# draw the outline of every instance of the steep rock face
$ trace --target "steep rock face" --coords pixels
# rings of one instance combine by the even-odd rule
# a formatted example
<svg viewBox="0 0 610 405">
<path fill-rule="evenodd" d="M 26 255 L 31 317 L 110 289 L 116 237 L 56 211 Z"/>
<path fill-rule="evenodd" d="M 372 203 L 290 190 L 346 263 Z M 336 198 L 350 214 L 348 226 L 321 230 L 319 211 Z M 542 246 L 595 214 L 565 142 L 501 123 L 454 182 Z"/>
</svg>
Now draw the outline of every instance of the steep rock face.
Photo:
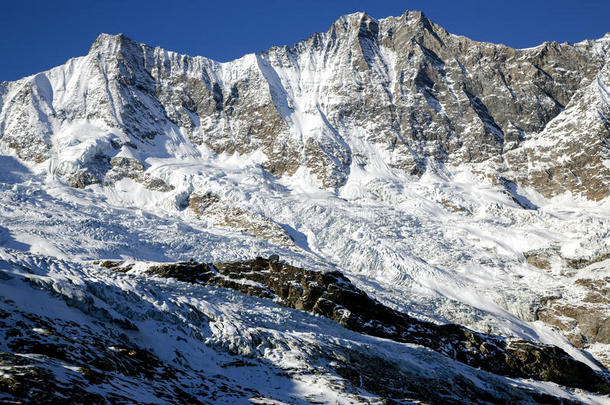
<svg viewBox="0 0 610 405">
<path fill-rule="evenodd" d="M 610 92 L 610 67 L 606 64 L 589 84 L 575 93 L 563 112 L 550 121 L 543 131 L 527 140 L 522 147 L 506 154 L 506 162 L 517 182 L 522 185 L 532 186 L 547 198 L 559 193 L 568 191 L 576 195 L 582 195 L 593 201 L 604 199 L 608 194 L 608 181 L 610 177 Z"/>
<path fill-rule="evenodd" d="M 557 247 L 544 248 L 524 253 L 528 264 L 550 273 L 558 273 L 567 279 L 568 288 L 559 288 L 548 292 L 535 304 L 534 318 L 560 329 L 575 347 L 588 349 L 603 364 L 607 367 L 610 363 L 609 351 L 610 345 L 610 291 L 610 279 L 607 275 L 610 268 L 610 253 L 606 252 L 594 256 L 582 257 L 565 257 Z"/>
<path fill-rule="evenodd" d="M 263 151 L 263 166 L 273 175 L 293 175 L 300 167 L 308 171 L 326 189 L 344 185 L 353 163 L 366 167 L 380 164 L 418 175 L 427 169 L 429 158 L 450 164 L 490 162 L 480 169 L 494 177 L 507 172 L 512 182 L 533 187 L 547 197 L 567 191 L 597 200 L 608 195 L 607 141 L 608 137 L 607 68 L 608 37 L 575 45 L 547 43 L 533 49 L 517 50 L 501 45 L 481 43 L 448 33 L 416 11 L 378 21 L 361 12 L 339 18 L 328 31 L 289 47 L 276 47 L 259 54 L 251 54 L 224 64 L 201 57 L 191 57 L 139 44 L 123 36 L 100 35 L 86 57 L 73 59 L 64 66 L 3 86 L 0 119 L 0 138 L 24 160 L 39 162 L 52 159 L 51 170 L 79 186 L 102 182 L 109 169 L 108 160 L 114 156 L 135 157 L 197 156 L 204 148 L 218 153 L 241 154 Z M 65 147 L 72 148 L 77 157 L 66 156 Z M 73 126 L 85 122 L 96 129 Z M 595 156 L 585 163 L 582 156 Z"/>
</svg>

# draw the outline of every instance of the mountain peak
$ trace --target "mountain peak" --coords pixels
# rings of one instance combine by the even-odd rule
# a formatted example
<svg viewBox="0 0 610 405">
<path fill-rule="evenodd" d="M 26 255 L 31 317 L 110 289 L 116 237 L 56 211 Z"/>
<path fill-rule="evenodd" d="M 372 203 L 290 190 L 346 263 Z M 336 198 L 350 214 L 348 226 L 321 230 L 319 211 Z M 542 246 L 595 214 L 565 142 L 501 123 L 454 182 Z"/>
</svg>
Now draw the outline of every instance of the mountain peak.
<svg viewBox="0 0 610 405">
<path fill-rule="evenodd" d="M 343 16 L 342 18 L 345 18 L 349 20 L 354 20 L 361 21 L 367 19 L 374 19 L 365 12 L 361 11 L 359 12 L 351 13 Z"/>
<path fill-rule="evenodd" d="M 100 46 L 106 44 L 120 42 L 122 38 L 126 37 L 125 36 L 125 35 L 121 33 L 115 34 L 104 33 L 100 33 L 93 43 L 91 48 L 98 46 Z"/>
<path fill-rule="evenodd" d="M 96 39 L 93 43 L 89 51 L 89 53 L 100 51 L 105 51 L 109 53 L 113 53 L 119 50 L 124 46 L 128 44 L 139 44 L 133 40 L 122 33 L 115 34 L 101 33 Z"/>
<path fill-rule="evenodd" d="M 365 12 L 354 12 L 356 13 L 347 14 L 340 17 L 333 23 L 333 26 L 340 26 L 347 27 L 349 26 L 356 27 L 372 22 L 370 21 L 378 22 L 370 16 Z"/>
<path fill-rule="evenodd" d="M 422 11 L 416 10 L 406 10 L 401 17 L 408 21 L 416 21 L 427 20 L 427 19 Z"/>
<path fill-rule="evenodd" d="M 407 10 L 400 16 L 395 16 L 377 19 L 362 11 L 344 15 L 339 18 L 335 23 L 342 22 L 350 22 L 354 24 L 369 24 L 371 23 L 378 24 L 383 21 L 393 20 L 409 24 L 419 24 L 428 25 L 432 23 L 427 18 L 422 11 L 414 10 Z"/>
</svg>

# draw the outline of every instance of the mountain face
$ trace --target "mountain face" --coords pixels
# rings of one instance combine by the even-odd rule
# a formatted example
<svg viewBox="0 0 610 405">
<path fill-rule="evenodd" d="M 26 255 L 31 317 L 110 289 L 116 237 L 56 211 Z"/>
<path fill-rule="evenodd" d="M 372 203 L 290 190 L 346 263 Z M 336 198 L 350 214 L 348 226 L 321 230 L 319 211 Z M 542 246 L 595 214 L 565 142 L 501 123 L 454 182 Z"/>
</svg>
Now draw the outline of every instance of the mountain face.
<svg viewBox="0 0 610 405">
<path fill-rule="evenodd" d="M 476 41 L 449 33 L 418 12 L 408 11 L 401 16 L 376 20 L 361 12 L 339 18 L 327 31 L 291 46 L 278 47 L 223 63 L 139 44 L 122 35 L 100 35 L 87 54 L 48 71 L 13 82 L 0 82 L 0 314 L 0 367 L 0 399 L 54 401 L 74 391 L 82 401 L 192 402 L 371 402 L 392 399 L 446 403 L 578 401 L 595 403 L 608 392 L 610 331 L 610 35 L 574 44 L 549 42 L 527 50 Z"/>
<path fill-rule="evenodd" d="M 86 57 L 74 59 L 61 67 L 6 86 L 0 125 L 3 141 L 25 160 L 40 162 L 50 158 L 57 162 L 56 172 L 77 186 L 100 183 L 115 165 L 96 158 L 107 155 L 130 157 L 137 154 L 134 145 L 173 133 L 185 139 L 191 150 L 163 151 L 178 156 L 189 156 L 203 145 L 216 153 L 245 154 L 260 150 L 264 156 L 263 166 L 271 175 L 293 175 L 300 167 L 308 170 L 322 188 L 343 187 L 354 164 L 364 167 L 378 163 L 418 176 L 428 169 L 430 160 L 453 165 L 487 163 L 489 176 L 532 187 L 547 198 L 568 191 L 597 201 L 608 195 L 608 85 L 607 51 L 610 46 L 610 37 L 574 45 L 551 43 L 520 51 L 501 45 L 480 43 L 448 33 L 418 12 L 406 12 L 402 17 L 375 20 L 363 13 L 341 17 L 325 34 L 318 34 L 291 47 L 279 47 L 224 64 L 200 57 L 190 57 L 136 43 L 123 36 L 100 35 Z M 78 163 L 57 159 L 54 133 L 80 121 L 95 122 L 100 129 L 119 132 L 79 157 Z"/>
</svg>

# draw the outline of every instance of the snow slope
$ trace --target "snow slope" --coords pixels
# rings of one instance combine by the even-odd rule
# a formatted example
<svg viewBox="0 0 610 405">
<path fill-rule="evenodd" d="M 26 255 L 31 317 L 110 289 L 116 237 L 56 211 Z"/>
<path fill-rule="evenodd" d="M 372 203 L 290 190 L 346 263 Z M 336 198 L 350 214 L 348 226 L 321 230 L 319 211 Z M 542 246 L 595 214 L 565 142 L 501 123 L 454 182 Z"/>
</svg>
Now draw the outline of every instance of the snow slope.
<svg viewBox="0 0 610 405">
<path fill-rule="evenodd" d="M 377 403 L 380 397 L 352 384 L 342 368 L 348 366 L 364 369 L 374 361 L 391 370 L 392 384 L 401 383 L 400 395 L 407 398 L 454 402 L 484 394 L 496 400 L 530 402 L 533 393 L 592 403 L 602 403 L 604 398 L 581 392 L 573 392 L 550 383 L 512 380 L 495 376 L 450 360 L 425 348 L 378 339 L 351 332 L 328 320 L 226 290 L 127 274 L 119 274 L 93 266 L 3 248 L 0 252 L 1 326 L 6 333 L 0 348 L 3 353 L 0 383 L 19 381 L 10 390 L 0 393 L 0 399 L 11 399 L 24 380 L 29 382 L 30 400 L 52 401 L 67 395 L 73 400 L 160 403 L 242 403 L 283 401 L 277 403 Z M 391 386 L 382 389 L 393 392 Z"/>
</svg>

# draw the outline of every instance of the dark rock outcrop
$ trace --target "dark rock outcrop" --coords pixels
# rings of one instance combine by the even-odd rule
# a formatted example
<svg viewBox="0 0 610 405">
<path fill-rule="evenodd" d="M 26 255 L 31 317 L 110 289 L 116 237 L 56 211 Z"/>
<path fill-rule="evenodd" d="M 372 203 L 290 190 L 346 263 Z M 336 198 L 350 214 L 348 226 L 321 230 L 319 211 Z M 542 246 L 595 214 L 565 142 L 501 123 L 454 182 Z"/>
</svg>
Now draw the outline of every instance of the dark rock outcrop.
<svg viewBox="0 0 610 405">
<path fill-rule="evenodd" d="M 149 274 L 164 277 L 171 277 L 185 282 L 206 284 L 233 289 L 249 295 L 273 299 L 283 306 L 307 311 L 327 317 L 354 331 L 402 342 L 422 345 L 468 365 L 506 376 L 551 381 L 570 387 L 578 387 L 597 392 L 610 393 L 610 385 L 607 378 L 597 373 L 586 365 L 572 358 L 560 348 L 522 340 L 513 340 L 472 331 L 462 326 L 451 324 L 439 325 L 419 320 L 385 306 L 373 299 L 357 288 L 340 271 L 325 272 L 303 269 L 280 262 L 257 258 L 253 260 L 239 262 L 206 264 L 192 261 L 152 266 L 149 270 Z"/>
</svg>

